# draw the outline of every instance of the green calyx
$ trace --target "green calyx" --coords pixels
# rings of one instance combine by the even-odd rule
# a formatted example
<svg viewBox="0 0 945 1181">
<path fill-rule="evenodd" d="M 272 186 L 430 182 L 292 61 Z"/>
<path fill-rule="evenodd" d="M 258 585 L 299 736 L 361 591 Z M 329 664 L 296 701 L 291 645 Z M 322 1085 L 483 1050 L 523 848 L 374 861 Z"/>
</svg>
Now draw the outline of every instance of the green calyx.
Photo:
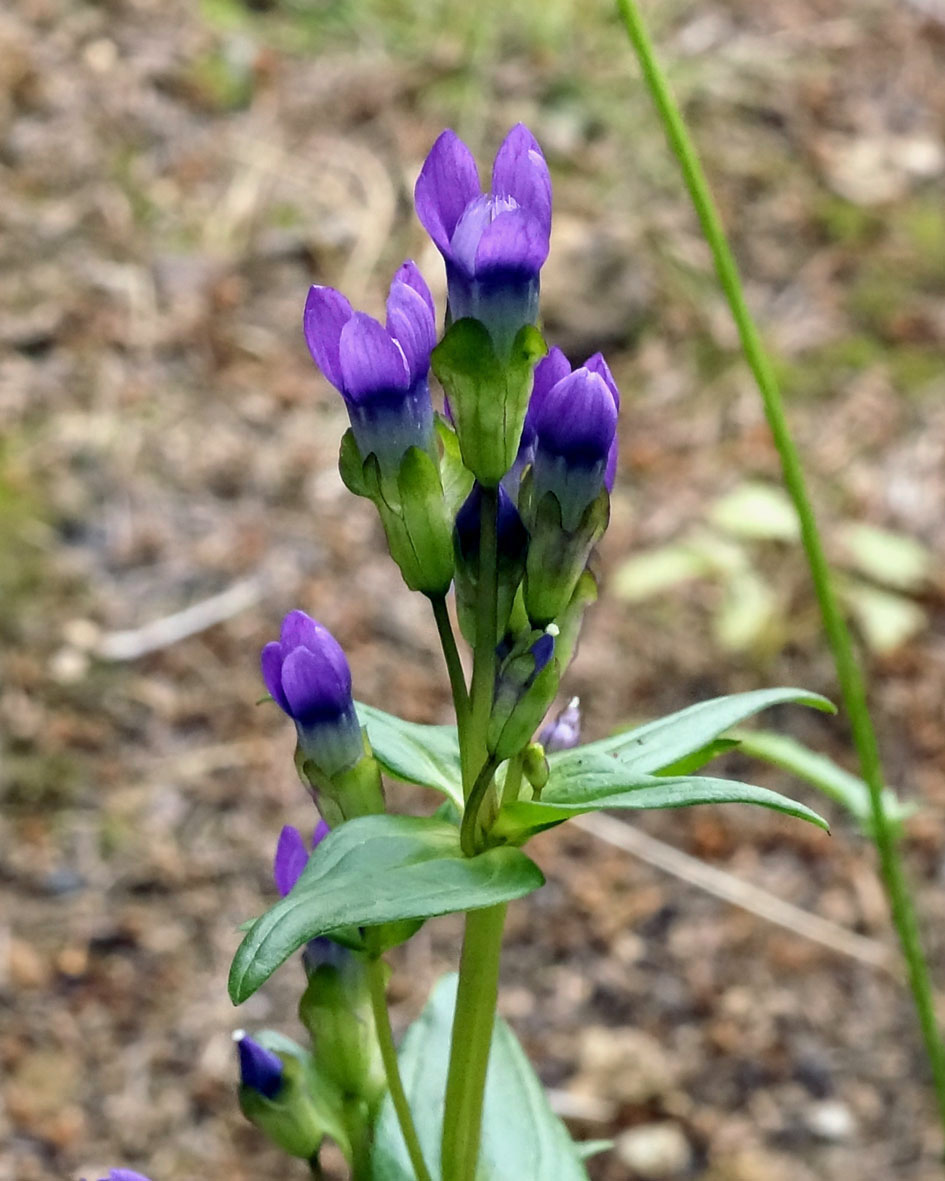
<svg viewBox="0 0 945 1181">
<path fill-rule="evenodd" d="M 372 753 L 366 731 L 362 729 L 364 755 L 356 764 L 331 776 L 324 774 L 314 761 L 306 757 L 300 746 L 296 747 L 295 760 L 296 768 L 302 782 L 310 792 L 321 814 L 331 829 L 355 817 L 383 813 L 386 807 L 380 768 Z"/>
<path fill-rule="evenodd" d="M 515 462 L 532 386 L 534 366 L 548 352 L 543 337 L 533 325 L 525 325 L 517 333 L 507 360 L 500 361 L 488 331 L 479 320 L 465 318 L 452 323 L 432 355 L 432 368 L 447 394 L 465 467 L 486 487 L 496 487 Z"/>
<path fill-rule="evenodd" d="M 237 1092 L 242 1113 L 275 1145 L 290 1156 L 311 1160 L 315 1158 L 325 1137 L 330 1136 L 347 1156 L 351 1151 L 342 1110 L 342 1099 L 336 1087 L 319 1069 L 311 1055 L 285 1037 L 272 1031 L 265 1031 L 257 1036 L 260 1043 L 277 1053 L 283 1064 L 282 1085 L 274 1098 L 268 1098 L 252 1087 L 241 1085 Z"/>
<path fill-rule="evenodd" d="M 583 574 L 591 550 L 607 529 L 610 510 L 609 495 L 605 489 L 586 508 L 576 528 L 572 531 L 565 530 L 562 524 L 560 504 L 552 491 L 544 494 L 536 504 L 530 502 L 530 473 L 527 473 L 523 485 L 523 502 L 526 506 L 525 520 L 531 534 L 524 584 L 524 602 L 529 618 L 534 626 L 541 627 L 558 618 L 567 608 Z"/>
<path fill-rule="evenodd" d="M 362 458 L 352 432 L 349 428 L 343 437 L 339 459 L 339 470 L 346 487 L 355 494 L 372 500 L 377 508 L 384 527 L 390 553 L 399 568 L 408 588 L 432 597 L 445 595 L 453 576 L 452 524 L 447 508 L 437 462 L 430 453 L 418 447 L 411 447 L 405 452 L 395 477 L 384 477 L 375 454 Z"/>
</svg>

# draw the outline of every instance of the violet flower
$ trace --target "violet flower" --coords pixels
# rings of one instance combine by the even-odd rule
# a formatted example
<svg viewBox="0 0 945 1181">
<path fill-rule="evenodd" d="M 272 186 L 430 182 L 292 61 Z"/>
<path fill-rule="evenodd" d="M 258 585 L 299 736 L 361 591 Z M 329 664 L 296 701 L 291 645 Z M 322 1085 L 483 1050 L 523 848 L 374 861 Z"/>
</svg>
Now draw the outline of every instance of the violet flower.
<svg viewBox="0 0 945 1181">
<path fill-rule="evenodd" d="M 307 864 L 312 852 L 330 831 L 328 824 L 321 818 L 313 833 L 310 846 L 306 846 L 305 841 L 298 829 L 291 825 L 283 826 L 278 841 L 273 866 L 273 877 L 280 895 L 284 897 L 290 893 Z"/>
<path fill-rule="evenodd" d="M 295 721 L 301 751 L 328 778 L 356 764 L 364 755 L 363 740 L 352 697 L 351 673 L 344 652 L 329 631 L 302 611 L 289 612 L 283 622 L 279 641 L 268 643 L 261 652 L 262 673 L 268 691 L 285 713 Z"/>
<path fill-rule="evenodd" d="M 565 708 L 559 712 L 555 718 L 544 726 L 536 739 L 548 753 L 570 749 L 576 746 L 580 740 L 581 717 L 579 698 L 574 696 Z"/>
<path fill-rule="evenodd" d="M 284 1069 L 283 1064 L 278 1055 L 262 1046 L 243 1030 L 238 1030 L 232 1035 L 237 1047 L 239 1058 L 240 1080 L 241 1085 L 255 1091 L 267 1099 L 274 1099 L 282 1087 Z"/>
<path fill-rule="evenodd" d="M 150 1179 L 139 1173 L 128 1169 L 119 1168 L 110 1170 L 108 1176 L 100 1179 L 100 1181 L 148 1181 Z"/>
<path fill-rule="evenodd" d="M 535 381 L 522 442 L 532 453 L 534 492 L 536 500 L 549 491 L 555 494 L 561 507 L 563 527 L 570 531 L 576 527 L 584 511 L 604 487 L 612 490 L 617 458 L 616 427 L 620 401 L 619 392 L 607 364 L 598 352 L 573 373 L 564 354 L 553 348 L 536 368 Z"/>
<path fill-rule="evenodd" d="M 416 265 L 409 260 L 400 267 L 392 281 L 387 302 L 386 326 L 364 312 L 355 312 L 347 299 L 332 287 L 314 286 L 310 289 L 303 316 L 304 336 L 314 361 L 345 400 L 353 434 L 363 460 L 375 453 L 383 474 L 395 476 L 404 454 L 412 445 L 433 452 L 433 411 L 428 382 L 431 352 L 436 341 L 435 316 L 432 296 Z"/>
<path fill-rule="evenodd" d="M 548 256 L 551 224 L 551 185 L 548 167 L 536 139 L 522 123 L 509 131 L 494 160 L 490 192 L 482 193 L 475 159 L 466 144 L 451 130 L 443 131 L 436 141 L 423 166 L 415 188 L 415 203 L 418 217 L 441 252 L 446 265 L 450 321 L 470 316 L 486 325 L 499 357 L 506 356 L 521 326 L 537 322 L 540 268 Z"/>
</svg>

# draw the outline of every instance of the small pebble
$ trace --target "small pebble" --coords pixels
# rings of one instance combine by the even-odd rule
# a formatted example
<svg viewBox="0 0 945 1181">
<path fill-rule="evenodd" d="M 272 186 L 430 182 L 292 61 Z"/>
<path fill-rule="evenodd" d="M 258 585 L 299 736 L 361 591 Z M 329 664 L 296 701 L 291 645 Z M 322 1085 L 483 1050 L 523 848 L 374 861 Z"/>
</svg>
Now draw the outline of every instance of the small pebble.
<svg viewBox="0 0 945 1181">
<path fill-rule="evenodd" d="M 831 1143 L 848 1141 L 853 1138 L 856 1131 L 856 1124 L 852 1113 L 844 1103 L 834 1100 L 829 1100 L 811 1106 L 806 1112 L 805 1121 L 810 1132 L 820 1140 Z"/>
<path fill-rule="evenodd" d="M 615 1152 L 619 1159 L 645 1181 L 661 1181 L 684 1176 L 690 1167 L 692 1155 L 691 1148 L 683 1130 L 678 1124 L 671 1121 L 634 1127 L 620 1134 L 616 1139 Z"/>
</svg>

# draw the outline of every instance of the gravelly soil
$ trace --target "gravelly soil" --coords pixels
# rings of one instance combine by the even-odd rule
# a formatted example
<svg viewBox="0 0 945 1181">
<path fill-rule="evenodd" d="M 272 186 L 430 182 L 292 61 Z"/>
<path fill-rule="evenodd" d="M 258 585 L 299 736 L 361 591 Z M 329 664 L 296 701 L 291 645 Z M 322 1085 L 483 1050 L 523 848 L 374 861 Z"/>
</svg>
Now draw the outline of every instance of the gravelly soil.
<svg viewBox="0 0 945 1181">
<path fill-rule="evenodd" d="M 455 118 L 485 156 L 511 121 L 525 117 L 547 147 L 556 178 L 556 240 L 545 283 L 547 333 L 577 360 L 604 346 L 624 392 L 621 479 L 599 565 L 605 593 L 589 619 L 567 690 L 582 695 L 589 735 L 714 694 L 787 682 L 836 693 L 803 570 L 792 547 L 763 546 L 757 564 L 783 604 L 782 635 L 749 655 L 725 654 L 712 639 L 719 589 L 703 580 L 633 609 L 606 588 L 627 554 L 683 534 L 742 476 L 776 479 L 777 462 L 692 221 L 609 18 L 531 48 L 507 32 L 467 69 L 467 45 L 448 25 L 419 49 L 364 25 L 307 44 L 280 4 L 234 29 L 180 0 L 18 0 L 0 15 L 0 522 L 3 670 L 0 698 L 4 804 L 0 874 L 0 1179 L 80 1178 L 125 1162 L 161 1181 L 294 1175 L 234 1110 L 231 1032 L 237 1024 L 294 1029 L 292 967 L 235 1014 L 223 986 L 239 923 L 273 898 L 268 866 L 280 826 L 311 821 L 292 767 L 289 727 L 258 699 L 257 651 L 293 605 L 316 613 L 346 645 L 360 697 L 419 721 L 449 718 L 432 620 L 398 584 L 369 505 L 351 501 L 334 468 L 344 411 L 306 356 L 297 325 L 307 283 L 329 281 L 377 312 L 392 268 L 412 253 L 433 279 L 440 271 L 409 210 L 411 180 L 439 127 Z M 734 1 L 683 5 L 659 29 L 702 143 L 757 306 L 777 350 L 818 499 L 830 518 L 863 517 L 945 553 L 945 417 L 940 360 L 945 336 L 945 86 L 936 10 L 796 0 L 776 12 Z M 668 1172 L 646 1174 L 610 1155 L 592 1164 L 594 1178 L 686 1177 L 728 1181 L 923 1181 L 940 1175 L 941 1140 L 908 1001 L 898 980 L 722 903 L 576 830 L 557 830 L 534 843 L 549 886 L 511 911 L 501 1006 L 580 1135 L 599 1137 L 667 1124 L 679 1158 Z M 768 814 L 713 809 L 645 818 L 646 831 L 864 935 L 891 941 L 872 854 L 847 818 L 832 809 L 833 837 Z M 944 978 L 945 626 L 940 569 L 921 597 L 927 624 L 912 640 L 869 664 L 889 778 L 921 805 L 905 840 L 938 980 Z M 220 625 L 131 660 L 99 659 L 116 637 L 245 581 L 247 606 Z M 435 975 L 456 962 L 458 921 L 435 921 L 394 957 L 393 1010 L 399 1029 L 417 1012 Z M 773 721 L 850 765 L 845 722 L 783 709 Z M 801 793 L 805 790 L 734 755 L 722 770 Z M 412 809 L 430 801 L 392 789 Z"/>
</svg>

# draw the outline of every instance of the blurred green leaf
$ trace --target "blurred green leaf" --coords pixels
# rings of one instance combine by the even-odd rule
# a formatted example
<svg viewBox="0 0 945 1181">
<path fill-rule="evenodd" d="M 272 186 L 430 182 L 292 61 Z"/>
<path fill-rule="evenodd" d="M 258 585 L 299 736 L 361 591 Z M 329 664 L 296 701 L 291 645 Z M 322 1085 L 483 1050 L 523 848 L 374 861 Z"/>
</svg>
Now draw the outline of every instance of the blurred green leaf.
<svg viewBox="0 0 945 1181">
<path fill-rule="evenodd" d="M 929 621 L 923 608 L 911 600 L 895 592 L 877 588 L 859 580 L 848 578 L 840 583 L 839 589 L 849 609 L 853 615 L 870 649 L 881 656 L 893 651 L 922 631 Z"/>
<path fill-rule="evenodd" d="M 716 501 L 709 510 L 708 518 L 713 525 L 740 539 L 791 542 L 799 539 L 799 526 L 795 510 L 786 492 L 780 486 L 759 482 L 745 482 Z"/>
<path fill-rule="evenodd" d="M 854 566 L 862 574 L 885 586 L 901 591 L 920 591 L 926 586 L 933 567 L 932 553 L 913 537 L 862 523 L 850 523 L 841 528 L 840 539 Z"/>
</svg>

